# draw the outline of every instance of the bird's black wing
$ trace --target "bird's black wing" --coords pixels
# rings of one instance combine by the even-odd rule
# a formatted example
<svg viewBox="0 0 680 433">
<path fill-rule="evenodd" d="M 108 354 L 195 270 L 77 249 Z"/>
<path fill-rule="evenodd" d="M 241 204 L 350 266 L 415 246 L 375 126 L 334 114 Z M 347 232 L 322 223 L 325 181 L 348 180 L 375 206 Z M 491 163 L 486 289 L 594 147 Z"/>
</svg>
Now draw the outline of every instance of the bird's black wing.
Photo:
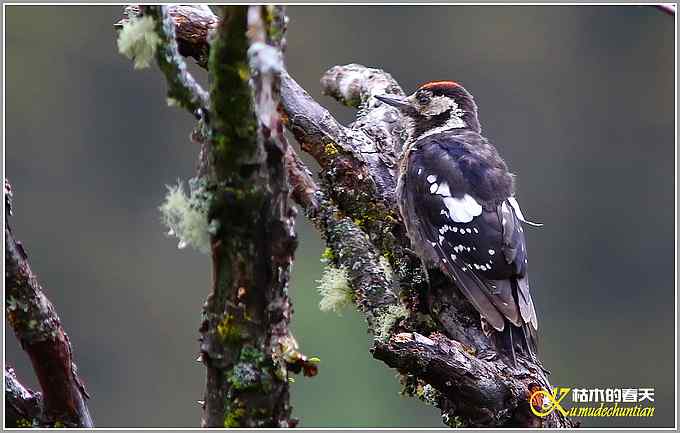
<svg viewBox="0 0 680 433">
<path fill-rule="evenodd" d="M 530 322 L 537 329 L 536 316 L 531 298 L 526 274 L 527 262 L 525 239 L 521 223 L 522 216 L 516 201 L 510 197 L 487 200 L 481 199 L 475 189 L 481 187 L 493 190 L 495 167 L 488 166 L 468 153 L 465 148 L 449 138 L 444 142 L 433 140 L 414 151 L 400 187 L 401 193 L 412 197 L 402 197 L 402 202 L 414 203 L 413 209 L 402 209 L 406 219 L 414 221 L 408 229 L 410 235 L 421 243 L 424 256 L 449 275 L 483 317 L 498 331 L 504 330 L 506 319 L 518 327 Z"/>
</svg>

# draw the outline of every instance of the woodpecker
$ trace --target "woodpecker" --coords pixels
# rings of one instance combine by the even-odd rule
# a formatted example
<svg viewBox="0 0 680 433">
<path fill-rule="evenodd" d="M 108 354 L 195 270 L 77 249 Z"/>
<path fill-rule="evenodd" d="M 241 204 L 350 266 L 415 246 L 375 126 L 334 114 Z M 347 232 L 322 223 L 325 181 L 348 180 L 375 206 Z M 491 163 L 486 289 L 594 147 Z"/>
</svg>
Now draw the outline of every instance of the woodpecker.
<svg viewBox="0 0 680 433">
<path fill-rule="evenodd" d="M 514 177 L 494 146 L 482 136 L 477 107 L 471 94 L 455 81 L 433 81 L 423 85 L 411 96 L 379 95 L 377 99 L 399 110 L 403 118 L 407 135 L 398 168 L 397 196 L 400 212 L 413 248 L 427 268 L 439 268 L 465 296 L 480 314 L 482 328 L 488 337 L 492 337 L 498 351 L 510 357 L 515 366 L 517 352 L 530 359 L 536 359 L 537 317 L 530 293 L 527 271 L 528 262 L 525 238 L 522 223 L 533 224 L 525 219 L 514 196 Z"/>
</svg>

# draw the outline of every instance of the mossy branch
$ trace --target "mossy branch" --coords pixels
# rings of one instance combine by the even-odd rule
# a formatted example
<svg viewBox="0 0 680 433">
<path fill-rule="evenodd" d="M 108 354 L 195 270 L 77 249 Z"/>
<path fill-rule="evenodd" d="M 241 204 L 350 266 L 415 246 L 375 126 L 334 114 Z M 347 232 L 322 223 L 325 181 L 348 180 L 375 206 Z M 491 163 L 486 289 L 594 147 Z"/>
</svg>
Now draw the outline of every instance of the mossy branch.
<svg viewBox="0 0 680 433">
<path fill-rule="evenodd" d="M 204 114 L 209 104 L 207 92 L 201 87 L 187 70 L 186 62 L 179 51 L 176 38 L 175 23 L 167 6 L 143 6 L 139 8 L 126 10 L 127 19 L 119 22 L 116 26 L 122 28 L 119 38 L 119 48 L 124 54 L 143 57 L 135 60 L 137 66 L 143 66 L 148 63 L 147 57 L 155 55 L 158 66 L 165 76 L 168 86 L 167 94 L 169 103 L 183 107 L 199 118 Z M 137 28 L 140 34 L 130 35 L 129 28 Z M 140 19 L 142 23 L 149 22 L 154 28 L 139 26 Z M 124 48 L 129 46 L 138 47 L 131 53 Z M 138 11 L 142 17 L 135 16 Z M 131 43 L 128 39 L 134 39 Z M 207 38 L 207 28 L 205 34 Z"/>
</svg>

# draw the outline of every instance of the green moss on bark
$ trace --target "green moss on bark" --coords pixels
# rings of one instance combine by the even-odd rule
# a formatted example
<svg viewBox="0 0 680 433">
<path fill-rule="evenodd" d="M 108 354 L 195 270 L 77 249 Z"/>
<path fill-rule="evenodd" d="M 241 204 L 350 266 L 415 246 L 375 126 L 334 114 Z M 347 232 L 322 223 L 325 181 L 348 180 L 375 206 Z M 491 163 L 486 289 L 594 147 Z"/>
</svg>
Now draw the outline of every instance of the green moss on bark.
<svg viewBox="0 0 680 433">
<path fill-rule="evenodd" d="M 247 29 L 246 20 L 247 8 L 240 6 L 230 6 L 225 8 L 226 15 L 219 31 L 228 32 L 229 37 L 216 37 L 210 49 L 209 68 L 213 75 L 211 90 L 211 107 L 213 132 L 212 143 L 213 163 L 219 175 L 245 174 L 239 172 L 240 165 L 245 159 L 253 157 L 256 153 L 257 125 L 253 109 L 252 92 L 249 83 L 250 74 L 247 59 L 248 40 L 246 34 Z"/>
</svg>

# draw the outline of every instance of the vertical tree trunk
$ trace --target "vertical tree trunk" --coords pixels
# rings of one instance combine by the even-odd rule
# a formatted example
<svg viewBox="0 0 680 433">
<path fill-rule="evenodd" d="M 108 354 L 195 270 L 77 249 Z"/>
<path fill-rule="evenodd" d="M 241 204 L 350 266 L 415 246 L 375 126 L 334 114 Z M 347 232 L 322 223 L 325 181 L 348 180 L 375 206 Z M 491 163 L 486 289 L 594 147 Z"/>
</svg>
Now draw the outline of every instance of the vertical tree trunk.
<svg viewBox="0 0 680 433">
<path fill-rule="evenodd" d="M 213 270 L 212 292 L 205 304 L 201 346 L 202 358 L 208 369 L 202 426 L 207 427 L 286 427 L 296 424 L 290 418 L 288 364 L 287 355 L 296 352 L 296 345 L 288 329 L 292 309 L 287 294 L 290 267 L 296 246 L 294 218 L 284 161 L 287 145 L 278 111 L 279 79 L 284 16 L 282 8 L 231 6 L 225 8 L 225 18 L 220 25 L 210 51 L 209 66 L 212 76 L 210 116 L 211 131 L 207 181 L 207 189 L 211 196 L 208 218 L 216 230 L 211 239 Z"/>
</svg>

